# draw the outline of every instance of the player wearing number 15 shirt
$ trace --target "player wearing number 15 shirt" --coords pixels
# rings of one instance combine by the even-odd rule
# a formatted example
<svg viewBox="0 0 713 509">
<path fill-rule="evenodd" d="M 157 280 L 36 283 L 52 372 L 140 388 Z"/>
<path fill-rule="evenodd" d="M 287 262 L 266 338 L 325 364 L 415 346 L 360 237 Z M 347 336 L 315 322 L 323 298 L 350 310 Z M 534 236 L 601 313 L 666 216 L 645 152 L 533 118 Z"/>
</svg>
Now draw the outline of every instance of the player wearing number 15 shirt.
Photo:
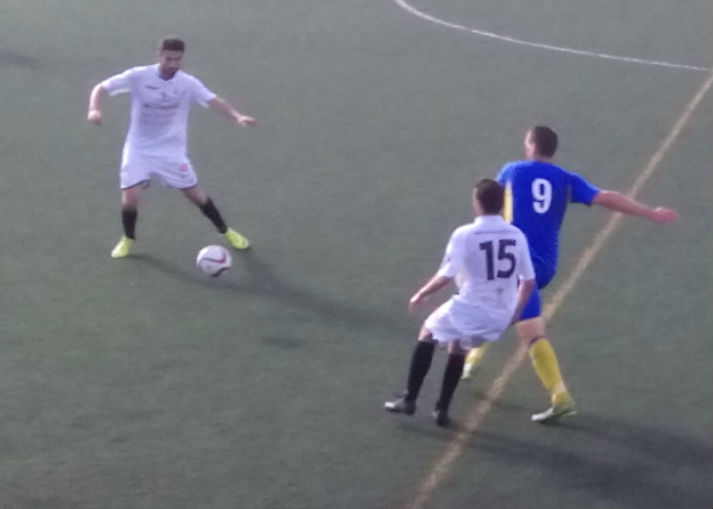
<svg viewBox="0 0 713 509">
<path fill-rule="evenodd" d="M 433 415 L 437 425 L 446 426 L 449 422 L 448 411 L 450 402 L 462 373 L 466 352 L 472 347 L 497 340 L 505 329 L 518 319 L 535 285 L 535 276 L 525 236 L 518 228 L 507 223 L 501 215 L 504 199 L 504 189 L 493 179 L 482 179 L 476 184 L 473 194 L 473 208 L 476 217 L 474 222 L 457 228 L 450 237 L 442 263 L 438 271 L 410 300 L 411 309 L 425 302 L 428 296 L 455 281 L 459 291 L 433 312 L 425 321 L 412 356 L 406 390 L 402 398 L 385 402 L 386 411 L 411 415 L 415 412 L 417 398 L 424 379 L 430 367 L 436 343 L 448 344 L 449 352 L 440 393 Z"/>
<path fill-rule="evenodd" d="M 670 223 L 677 219 L 677 212 L 662 207 L 651 208 L 615 191 L 603 190 L 589 183 L 581 176 L 553 164 L 552 160 L 558 145 L 558 135 L 548 126 L 536 126 L 527 132 L 524 142 L 525 160 L 508 163 L 501 170 L 496 180 L 505 187 L 504 218 L 522 230 L 528 240 L 537 284 L 524 309 L 516 326 L 519 337 L 528 346 L 534 369 L 543 385 L 550 394 L 552 406 L 545 411 L 532 416 L 532 421 L 545 422 L 574 413 L 575 409 L 574 403 L 562 379 L 555 353 L 546 337 L 544 321 L 541 317 L 541 307 L 539 291 L 547 285 L 556 273 L 558 260 L 559 232 L 569 203 L 599 206 L 629 215 L 644 217 L 658 223 Z M 471 350 L 466 362 L 464 377 L 468 378 L 479 364 L 486 349 L 482 347 Z"/>
</svg>

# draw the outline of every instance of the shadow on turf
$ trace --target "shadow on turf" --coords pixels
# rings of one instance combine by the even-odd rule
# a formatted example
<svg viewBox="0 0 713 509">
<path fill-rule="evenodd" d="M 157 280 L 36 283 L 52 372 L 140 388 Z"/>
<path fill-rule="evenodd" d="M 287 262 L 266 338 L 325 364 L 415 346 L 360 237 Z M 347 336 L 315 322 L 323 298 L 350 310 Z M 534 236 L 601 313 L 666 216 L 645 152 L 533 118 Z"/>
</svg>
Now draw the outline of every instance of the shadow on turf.
<svg viewBox="0 0 713 509">
<path fill-rule="evenodd" d="M 265 344 L 281 350 L 292 350 L 303 347 L 304 340 L 299 338 L 283 336 L 276 336 L 264 336 L 262 339 Z"/>
<path fill-rule="evenodd" d="M 621 506 L 658 508 L 675 507 L 711 507 L 713 496 L 710 487 L 710 475 L 713 471 L 713 453 L 709 443 L 657 427 L 651 427 L 594 415 L 581 414 L 552 426 L 533 426 L 533 432 L 558 433 L 562 439 L 557 447 L 546 446 L 535 442 L 495 433 L 479 431 L 469 443 L 479 454 L 511 462 L 515 466 L 524 462 L 548 473 L 552 479 L 557 479 L 569 490 L 585 489 L 596 493 L 599 498 Z"/>
<path fill-rule="evenodd" d="M 38 59 L 23 53 L 18 52 L 14 50 L 5 48 L 6 49 L 0 49 L 0 67 L 4 67 L 25 68 L 35 70 L 41 67 Z"/>
<path fill-rule="evenodd" d="M 404 416 L 394 415 L 393 418 L 399 420 L 397 424 L 400 429 L 406 432 L 430 438 L 448 443 L 452 441 L 454 435 L 463 430 L 463 426 L 457 419 L 453 419 L 447 427 L 438 427 L 430 415 L 430 408 L 427 412 L 422 412 L 421 415 L 417 414 L 413 416 Z"/>
<path fill-rule="evenodd" d="M 388 330 L 393 333 L 415 337 L 418 329 L 405 325 L 402 319 L 373 310 L 361 309 L 347 304 L 341 303 L 330 297 L 313 293 L 277 275 L 267 263 L 256 257 L 253 251 L 243 252 L 235 256 L 246 270 L 242 272 L 237 281 L 231 279 L 199 277 L 195 271 L 189 271 L 148 254 L 143 253 L 132 255 L 129 259 L 145 263 L 171 277 L 179 277 L 190 283 L 221 290 L 235 292 L 243 296 L 251 294 L 276 299 L 293 308 L 307 311 L 325 320 L 355 328 Z"/>
<path fill-rule="evenodd" d="M 256 257 L 251 251 L 242 255 L 240 259 L 245 268 L 247 280 L 240 283 L 235 289 L 242 293 L 250 293 L 272 297 L 284 302 L 292 307 L 308 311 L 324 319 L 348 325 L 359 329 L 370 328 L 386 329 L 399 334 L 414 336 L 416 332 L 415 328 L 403 326 L 403 322 L 393 316 L 373 310 L 368 310 L 339 302 L 328 296 L 318 295 L 298 286 L 276 274 L 266 262 Z"/>
</svg>

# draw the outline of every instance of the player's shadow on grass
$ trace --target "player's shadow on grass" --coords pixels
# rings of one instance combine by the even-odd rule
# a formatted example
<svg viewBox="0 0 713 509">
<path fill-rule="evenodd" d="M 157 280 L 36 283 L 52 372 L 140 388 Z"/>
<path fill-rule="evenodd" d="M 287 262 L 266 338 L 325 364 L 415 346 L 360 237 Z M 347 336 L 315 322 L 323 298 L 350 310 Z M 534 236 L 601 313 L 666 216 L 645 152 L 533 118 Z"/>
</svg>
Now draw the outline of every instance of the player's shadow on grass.
<svg viewBox="0 0 713 509">
<path fill-rule="evenodd" d="M 389 418 L 396 420 L 398 428 L 405 432 L 430 438 L 442 442 L 446 445 L 452 442 L 456 434 L 464 430 L 464 425 L 457 417 L 453 418 L 451 423 L 445 427 L 437 426 L 430 414 L 431 410 L 430 408 L 423 411 L 419 410 L 414 416 L 393 415 Z"/>
<path fill-rule="evenodd" d="M 0 67 L 24 68 L 34 70 L 41 68 L 40 61 L 36 58 L 25 53 L 21 53 L 11 49 L 3 48 L 5 49 L 0 49 Z"/>
<path fill-rule="evenodd" d="M 309 312 L 333 323 L 347 325 L 358 330 L 371 329 L 386 330 L 403 335 L 415 335 L 415 329 L 407 326 L 403 321 L 391 315 L 372 309 L 365 309 L 341 302 L 329 296 L 316 294 L 291 282 L 276 274 L 274 270 L 264 261 L 256 256 L 253 252 L 240 253 L 238 263 L 245 267 L 244 276 L 234 288 L 242 294 L 250 293 L 267 297 L 278 300 L 291 307 Z"/>
<path fill-rule="evenodd" d="M 148 253 L 131 253 L 124 263 L 129 263 L 136 261 L 148 265 L 164 274 L 173 278 L 181 278 L 189 282 L 204 285 L 210 284 L 210 281 L 203 278 L 203 280 L 199 279 L 191 272 L 167 261 L 156 257 Z"/>
<path fill-rule="evenodd" d="M 209 278 L 203 277 L 195 271 L 189 271 L 152 255 L 143 253 L 131 255 L 130 259 L 144 263 L 171 277 L 179 277 L 190 283 L 219 290 L 234 292 L 242 296 L 250 294 L 277 300 L 292 308 L 307 311 L 326 321 L 336 324 L 343 324 L 358 330 L 385 330 L 402 335 L 415 336 L 416 328 L 408 326 L 402 319 L 374 310 L 369 310 L 342 303 L 331 297 L 319 295 L 301 287 L 277 275 L 267 263 L 257 257 L 252 251 L 234 254 L 234 266 L 243 266 L 245 270 L 239 272 L 237 280 L 226 278 Z"/>
<path fill-rule="evenodd" d="M 304 340 L 299 338 L 294 337 L 290 337 L 282 335 L 278 336 L 274 335 L 267 335 L 262 338 L 264 343 L 269 346 L 273 347 L 280 350 L 292 350 L 303 347 Z"/>
<path fill-rule="evenodd" d="M 490 454 L 494 460 L 512 462 L 513 466 L 526 462 L 529 466 L 548 472 L 552 479 L 558 480 L 568 490 L 590 490 L 601 499 L 620 506 L 645 507 L 710 507 L 711 497 L 709 476 L 713 468 L 713 452 L 709 443 L 671 431 L 588 414 L 581 414 L 552 426 L 533 426 L 533 433 L 557 433 L 561 438 L 557 447 L 542 445 L 530 440 L 483 431 L 477 432 L 469 442 L 485 462 Z"/>
</svg>

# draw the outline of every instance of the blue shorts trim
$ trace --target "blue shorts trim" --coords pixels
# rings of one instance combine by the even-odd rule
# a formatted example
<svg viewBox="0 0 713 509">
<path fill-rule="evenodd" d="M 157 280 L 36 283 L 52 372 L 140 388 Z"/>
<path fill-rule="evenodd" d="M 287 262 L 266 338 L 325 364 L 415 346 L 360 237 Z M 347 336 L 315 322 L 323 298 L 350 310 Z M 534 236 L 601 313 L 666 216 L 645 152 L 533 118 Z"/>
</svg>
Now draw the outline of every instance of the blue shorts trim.
<svg viewBox="0 0 713 509">
<path fill-rule="evenodd" d="M 534 288 L 532 293 L 520 316 L 519 321 L 521 321 L 539 317 L 541 313 L 541 304 L 539 292 L 538 288 Z"/>
<path fill-rule="evenodd" d="M 546 265 L 533 259 L 533 266 L 536 276 L 537 289 L 543 289 L 547 286 L 554 276 L 556 272 L 556 267 L 550 265 Z"/>
<path fill-rule="evenodd" d="M 556 271 L 554 267 L 549 267 L 542 264 L 533 259 L 533 265 L 535 270 L 537 287 L 533 291 L 521 314 L 520 321 L 535 318 L 541 316 L 541 300 L 539 290 L 545 288 L 554 276 Z"/>
</svg>

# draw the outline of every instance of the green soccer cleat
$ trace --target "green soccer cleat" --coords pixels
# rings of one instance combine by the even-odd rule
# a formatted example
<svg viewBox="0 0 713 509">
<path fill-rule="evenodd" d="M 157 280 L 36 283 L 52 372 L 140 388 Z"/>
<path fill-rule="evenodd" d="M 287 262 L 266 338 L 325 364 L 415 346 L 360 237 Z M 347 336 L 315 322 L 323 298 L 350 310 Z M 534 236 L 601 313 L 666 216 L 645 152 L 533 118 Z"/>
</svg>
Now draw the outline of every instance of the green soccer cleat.
<svg viewBox="0 0 713 509">
<path fill-rule="evenodd" d="M 249 248 L 250 246 L 248 239 L 236 231 L 230 228 L 223 234 L 223 235 L 228 242 L 234 249 L 239 250 L 244 250 Z"/>
<path fill-rule="evenodd" d="M 572 400 L 559 404 L 554 404 L 549 408 L 543 412 L 534 414 L 531 417 L 531 421 L 539 423 L 553 423 L 564 417 L 574 415 L 576 414 L 576 406 Z"/>
<path fill-rule="evenodd" d="M 124 236 L 120 240 L 113 249 L 111 253 L 111 258 L 124 258 L 128 256 L 134 240 Z"/>
</svg>

